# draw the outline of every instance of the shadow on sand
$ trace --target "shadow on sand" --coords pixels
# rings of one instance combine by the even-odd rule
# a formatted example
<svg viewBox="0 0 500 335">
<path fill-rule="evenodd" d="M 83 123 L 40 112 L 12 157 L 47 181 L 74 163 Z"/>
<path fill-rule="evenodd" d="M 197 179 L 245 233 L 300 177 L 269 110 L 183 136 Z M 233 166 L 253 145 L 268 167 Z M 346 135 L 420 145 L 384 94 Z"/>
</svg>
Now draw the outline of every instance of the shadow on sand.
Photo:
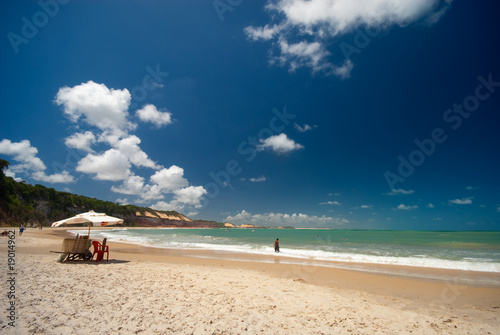
<svg viewBox="0 0 500 335">
<path fill-rule="evenodd" d="M 131 262 L 127 260 L 121 260 L 111 259 L 108 261 L 105 260 L 97 262 L 95 260 L 93 261 L 87 260 L 89 261 L 79 260 L 66 260 L 60 263 L 63 264 L 85 264 L 89 265 L 89 264 L 93 265 L 112 264 L 123 264 Z"/>
</svg>

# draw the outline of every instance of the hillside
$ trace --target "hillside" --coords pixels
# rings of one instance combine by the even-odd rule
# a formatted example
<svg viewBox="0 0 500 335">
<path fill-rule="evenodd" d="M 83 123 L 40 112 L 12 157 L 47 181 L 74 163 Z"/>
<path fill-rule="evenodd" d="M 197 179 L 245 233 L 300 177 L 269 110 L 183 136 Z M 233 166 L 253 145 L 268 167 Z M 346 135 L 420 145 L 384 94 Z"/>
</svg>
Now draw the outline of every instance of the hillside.
<svg viewBox="0 0 500 335">
<path fill-rule="evenodd" d="M 92 210 L 124 219 L 124 226 L 157 227 L 169 227 L 190 228 L 194 227 L 203 228 L 218 228 L 218 224 L 213 221 L 194 221 L 175 211 L 157 211 L 150 208 L 131 205 L 121 205 L 111 202 L 55 190 L 38 184 L 33 186 L 24 182 L 17 182 L 13 178 L 5 176 L 4 169 L 8 167 L 10 162 L 0 159 L 0 225 L 20 226 L 20 224 L 50 226 L 52 222 L 67 218 L 80 213 Z"/>
</svg>

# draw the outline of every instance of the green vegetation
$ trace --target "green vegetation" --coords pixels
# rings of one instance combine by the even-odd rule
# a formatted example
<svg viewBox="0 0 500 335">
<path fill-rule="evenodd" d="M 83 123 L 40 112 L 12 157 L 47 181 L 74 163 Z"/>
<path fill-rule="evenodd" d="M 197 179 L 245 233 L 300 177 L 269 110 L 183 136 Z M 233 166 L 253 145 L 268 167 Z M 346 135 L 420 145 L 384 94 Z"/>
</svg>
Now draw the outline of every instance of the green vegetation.
<svg viewBox="0 0 500 335">
<path fill-rule="evenodd" d="M 116 203 L 58 191 L 52 188 L 48 188 L 38 184 L 33 186 L 24 182 L 16 182 L 13 178 L 5 176 L 4 170 L 11 164 L 7 161 L 0 159 L 0 225 L 13 225 L 17 226 L 21 223 L 30 224 L 40 224 L 44 226 L 48 226 L 53 222 L 84 212 L 91 210 L 98 212 L 103 212 L 109 215 L 124 218 L 135 217 L 137 212 L 143 214 L 147 211 L 151 212 L 154 211 L 149 208 L 132 205 L 120 205 Z M 174 211 L 155 211 L 166 214 L 180 217 L 182 215 Z M 125 220 L 126 226 L 138 226 L 138 224 L 132 220 Z"/>
</svg>

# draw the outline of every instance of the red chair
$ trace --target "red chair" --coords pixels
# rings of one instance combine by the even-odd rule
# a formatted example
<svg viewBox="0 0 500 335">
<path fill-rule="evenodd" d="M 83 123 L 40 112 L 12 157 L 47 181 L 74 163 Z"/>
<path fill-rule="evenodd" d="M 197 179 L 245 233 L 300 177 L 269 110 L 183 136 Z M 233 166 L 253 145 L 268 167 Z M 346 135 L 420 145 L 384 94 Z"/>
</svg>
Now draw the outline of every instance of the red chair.
<svg viewBox="0 0 500 335">
<path fill-rule="evenodd" d="M 98 262 L 102 260 L 105 252 L 107 256 L 107 261 L 109 261 L 109 247 L 105 245 L 102 245 L 100 242 L 96 241 L 92 241 L 92 246 L 93 244 L 94 249 L 91 260 L 93 260 L 95 254 L 96 255 L 97 254 L 96 258 L 96 262 Z M 103 243 L 105 244 L 105 239 Z"/>
</svg>

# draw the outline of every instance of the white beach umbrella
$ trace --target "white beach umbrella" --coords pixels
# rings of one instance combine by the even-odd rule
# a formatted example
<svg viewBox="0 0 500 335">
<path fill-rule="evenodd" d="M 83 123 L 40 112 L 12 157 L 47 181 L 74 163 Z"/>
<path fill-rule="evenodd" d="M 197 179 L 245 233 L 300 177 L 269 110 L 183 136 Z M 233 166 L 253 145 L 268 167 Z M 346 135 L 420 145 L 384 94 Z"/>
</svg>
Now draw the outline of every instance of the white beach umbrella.
<svg viewBox="0 0 500 335">
<path fill-rule="evenodd" d="M 73 217 L 55 222 L 50 227 L 58 227 L 64 225 L 74 224 L 85 223 L 89 224 L 89 236 L 90 234 L 90 230 L 91 226 L 97 227 L 101 227 L 113 225 L 120 224 L 124 222 L 124 220 L 106 215 L 105 213 L 97 213 L 92 210 L 91 211 L 84 213 L 79 214 Z"/>
</svg>

